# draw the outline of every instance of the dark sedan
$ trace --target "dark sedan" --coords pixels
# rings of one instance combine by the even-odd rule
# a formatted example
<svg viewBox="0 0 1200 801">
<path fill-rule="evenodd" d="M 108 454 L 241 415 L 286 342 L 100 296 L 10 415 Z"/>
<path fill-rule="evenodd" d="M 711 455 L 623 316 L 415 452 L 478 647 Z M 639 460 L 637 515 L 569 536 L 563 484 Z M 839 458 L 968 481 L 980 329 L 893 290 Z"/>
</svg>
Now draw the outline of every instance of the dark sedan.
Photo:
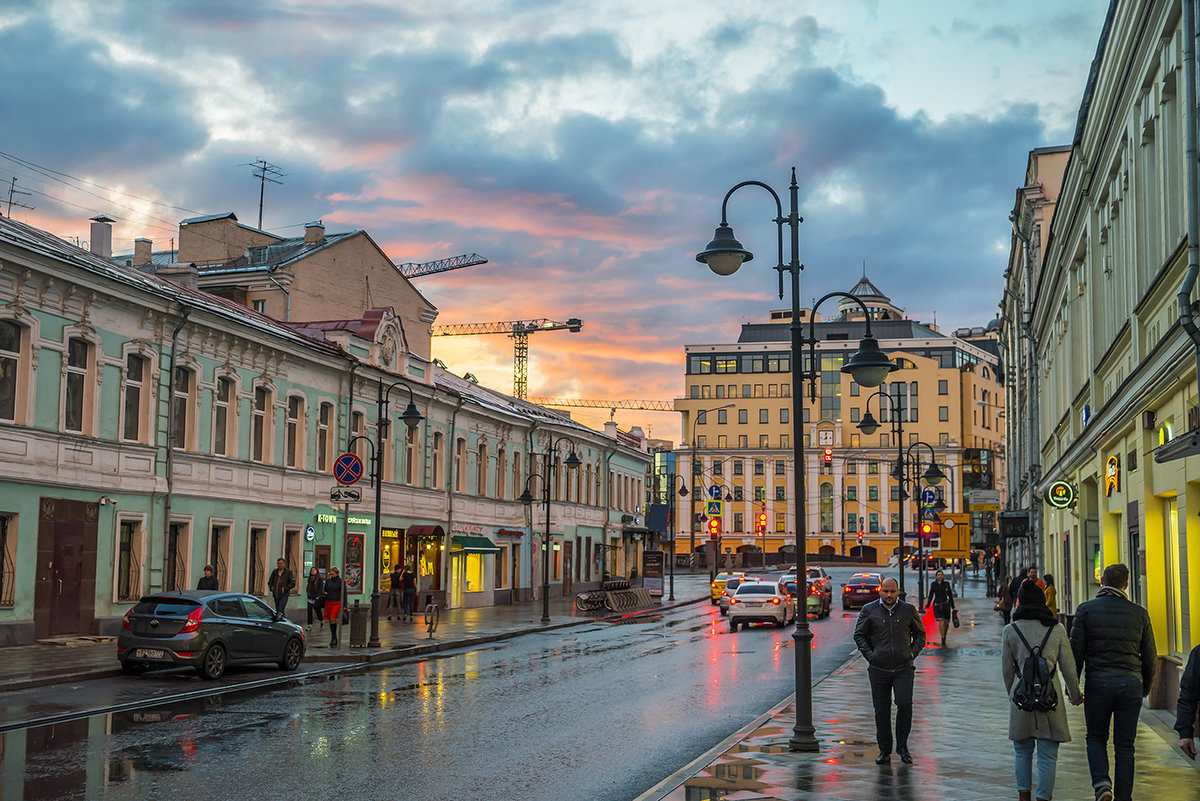
<svg viewBox="0 0 1200 801">
<path fill-rule="evenodd" d="M 305 653 L 304 629 L 284 618 L 255 596 L 221 591 L 197 590 L 161 593 L 143 597 L 124 617 L 117 645 L 118 656 L 123 672 L 135 676 L 148 669 L 185 666 L 196 668 L 204 678 L 218 679 L 229 665 L 272 662 L 287 671 L 296 670 Z"/>
<path fill-rule="evenodd" d="M 860 608 L 870 601 L 877 600 L 880 595 L 880 589 L 883 577 L 878 573 L 855 573 L 843 587 L 842 602 L 843 611 L 855 608 Z"/>
</svg>

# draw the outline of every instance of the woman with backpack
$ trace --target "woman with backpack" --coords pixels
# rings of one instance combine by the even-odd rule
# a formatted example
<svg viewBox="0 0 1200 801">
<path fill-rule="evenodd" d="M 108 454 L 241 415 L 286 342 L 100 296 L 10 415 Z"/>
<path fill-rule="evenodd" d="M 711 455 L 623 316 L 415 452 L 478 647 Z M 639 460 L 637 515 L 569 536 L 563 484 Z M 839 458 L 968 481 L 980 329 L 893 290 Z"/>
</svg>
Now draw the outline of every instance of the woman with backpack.
<svg viewBox="0 0 1200 801">
<path fill-rule="evenodd" d="M 1010 699 L 1009 737 L 1014 744 L 1016 784 L 1020 801 L 1031 801 L 1033 756 L 1036 749 L 1038 770 L 1036 800 L 1050 801 L 1054 784 L 1059 743 L 1071 740 L 1062 694 L 1056 674 L 1061 673 L 1069 700 L 1076 705 L 1083 702 L 1078 675 L 1067 632 L 1046 605 L 1044 592 L 1034 581 L 1026 581 L 1019 587 L 1017 607 L 1012 615 L 1012 622 L 1002 631 L 1002 673 Z"/>
</svg>

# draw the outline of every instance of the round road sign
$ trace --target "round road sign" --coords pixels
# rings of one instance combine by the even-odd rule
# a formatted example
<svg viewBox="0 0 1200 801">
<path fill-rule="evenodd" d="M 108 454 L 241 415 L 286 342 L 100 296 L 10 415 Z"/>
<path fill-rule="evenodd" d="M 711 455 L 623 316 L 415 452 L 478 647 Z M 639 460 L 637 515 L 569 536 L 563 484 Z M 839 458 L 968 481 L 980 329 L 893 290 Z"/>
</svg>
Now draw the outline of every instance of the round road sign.
<svg viewBox="0 0 1200 801">
<path fill-rule="evenodd" d="M 363 473 L 363 465 L 361 459 L 353 453 L 344 453 L 337 458 L 334 465 L 333 473 L 338 483 L 344 485 L 351 485 L 359 481 Z"/>
</svg>

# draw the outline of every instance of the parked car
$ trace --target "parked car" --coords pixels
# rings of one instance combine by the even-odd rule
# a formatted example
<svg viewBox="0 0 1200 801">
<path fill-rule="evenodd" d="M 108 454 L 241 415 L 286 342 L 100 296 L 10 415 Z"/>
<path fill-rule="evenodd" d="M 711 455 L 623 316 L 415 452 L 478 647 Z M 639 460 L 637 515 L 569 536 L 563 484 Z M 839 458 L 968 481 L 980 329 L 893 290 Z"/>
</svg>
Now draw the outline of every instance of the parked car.
<svg viewBox="0 0 1200 801">
<path fill-rule="evenodd" d="M 843 586 L 842 599 L 842 610 L 849 610 L 853 608 L 860 608 L 867 603 L 878 599 L 883 578 L 880 573 L 856 573 L 851 576 L 847 584 Z"/>
<path fill-rule="evenodd" d="M 805 600 L 806 614 L 815 616 L 820 619 L 828 617 L 831 611 L 832 597 L 831 587 L 819 581 L 815 581 L 810 577 L 808 584 L 808 593 Z M 780 582 L 786 592 L 796 600 L 796 613 L 799 614 L 799 594 L 803 591 L 798 589 L 794 576 L 785 576 Z"/>
<path fill-rule="evenodd" d="M 738 586 L 742 583 L 760 580 L 756 577 L 750 576 L 734 576 L 726 581 L 718 601 L 719 608 L 722 616 L 727 615 L 730 604 L 730 599 Z"/>
<path fill-rule="evenodd" d="M 791 596 L 786 593 L 777 582 L 754 581 L 741 583 L 730 599 L 729 618 L 730 632 L 736 632 L 740 626 L 745 626 L 752 622 L 773 623 L 781 627 L 795 620 L 795 607 Z"/>
<path fill-rule="evenodd" d="M 117 653 L 123 673 L 136 676 L 148 669 L 184 666 L 196 668 L 205 679 L 216 679 L 223 675 L 228 665 L 273 662 L 285 671 L 296 670 L 306 650 L 303 629 L 285 618 L 254 595 L 206 590 L 189 590 L 144 596 L 124 616 L 117 644 Z"/>
<path fill-rule="evenodd" d="M 735 577 L 742 578 L 745 574 L 742 572 L 721 572 L 716 575 L 710 587 L 711 593 L 711 604 L 716 605 L 719 603 L 720 596 L 728 579 Z"/>
<path fill-rule="evenodd" d="M 807 567 L 808 583 L 811 586 L 815 584 L 821 587 L 822 591 L 832 595 L 832 581 L 823 567 Z"/>
</svg>

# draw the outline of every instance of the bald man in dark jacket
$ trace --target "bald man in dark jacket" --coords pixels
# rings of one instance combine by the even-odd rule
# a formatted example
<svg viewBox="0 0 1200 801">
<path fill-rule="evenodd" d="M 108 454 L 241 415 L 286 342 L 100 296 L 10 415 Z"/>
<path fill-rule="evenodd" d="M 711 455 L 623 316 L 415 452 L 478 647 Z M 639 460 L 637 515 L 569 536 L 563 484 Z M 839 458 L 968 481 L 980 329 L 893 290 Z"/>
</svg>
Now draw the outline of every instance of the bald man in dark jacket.
<svg viewBox="0 0 1200 801">
<path fill-rule="evenodd" d="M 1126 801 L 1131 800 L 1134 774 L 1134 744 L 1142 700 L 1151 690 L 1157 657 L 1150 617 L 1145 609 L 1129 600 L 1125 592 L 1129 578 L 1129 568 L 1119 563 L 1105 567 L 1097 597 L 1080 605 L 1076 611 L 1070 638 L 1075 661 L 1084 678 L 1086 749 L 1096 801 Z M 1110 721 L 1115 755 L 1115 785 L 1109 775 L 1108 740 Z"/>
</svg>

